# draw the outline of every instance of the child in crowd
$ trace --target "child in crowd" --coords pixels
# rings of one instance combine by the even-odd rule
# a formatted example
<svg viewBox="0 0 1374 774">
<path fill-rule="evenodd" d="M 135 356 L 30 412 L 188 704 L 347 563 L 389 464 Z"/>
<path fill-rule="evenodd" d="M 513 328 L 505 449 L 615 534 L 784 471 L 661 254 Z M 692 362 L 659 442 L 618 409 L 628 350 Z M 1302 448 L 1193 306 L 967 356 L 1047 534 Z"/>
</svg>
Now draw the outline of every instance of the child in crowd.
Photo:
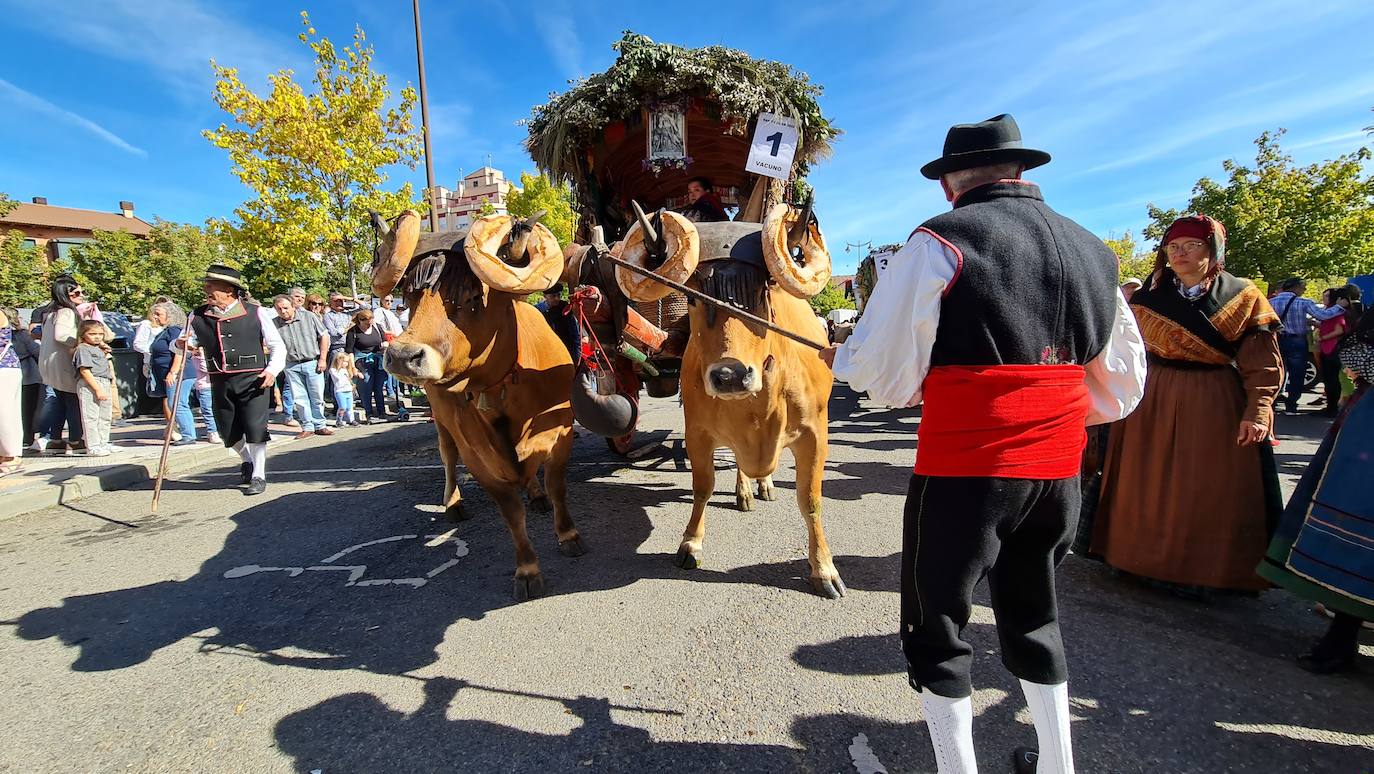
<svg viewBox="0 0 1374 774">
<path fill-rule="evenodd" d="M 347 425 L 356 426 L 360 424 L 353 414 L 354 379 L 358 376 L 353 357 L 346 352 L 340 351 L 334 354 L 329 372 L 334 388 L 337 406 L 337 417 L 336 426 L 341 427 Z"/>
<path fill-rule="evenodd" d="M 85 431 L 88 456 L 102 457 L 111 455 L 110 440 L 110 430 L 112 417 L 113 371 L 104 349 L 106 330 L 103 322 L 88 319 L 81 322 L 78 328 L 79 343 L 74 353 L 74 363 L 78 373 L 78 399 Z"/>
</svg>

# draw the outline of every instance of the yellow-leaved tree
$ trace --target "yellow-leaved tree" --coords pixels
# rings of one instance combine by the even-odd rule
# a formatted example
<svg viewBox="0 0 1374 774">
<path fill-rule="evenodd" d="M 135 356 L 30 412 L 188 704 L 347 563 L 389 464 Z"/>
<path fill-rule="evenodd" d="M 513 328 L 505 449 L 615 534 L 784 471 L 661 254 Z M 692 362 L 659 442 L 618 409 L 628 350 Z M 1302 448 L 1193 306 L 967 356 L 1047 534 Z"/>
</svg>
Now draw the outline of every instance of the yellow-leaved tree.
<svg viewBox="0 0 1374 774">
<path fill-rule="evenodd" d="M 265 298 L 292 285 L 337 287 L 345 281 L 357 293 L 357 270 L 369 264 L 374 240 L 367 211 L 375 209 L 389 218 L 407 208 L 424 209 L 408 183 L 393 191 L 385 190 L 388 167 L 402 163 L 413 169 L 420 152 L 420 142 L 411 118 L 417 95 L 409 85 L 401 90 L 399 103 L 392 102 L 385 75 L 372 70 L 373 50 L 360 26 L 355 28 L 352 44 L 339 50 L 329 39 L 318 35 L 303 11 L 301 40 L 314 54 L 316 69 L 308 93 L 295 79 L 289 68 L 270 75 L 271 93 L 261 97 L 240 81 L 236 69 L 211 61 L 216 76 L 215 101 L 233 120 L 203 134 L 211 143 L 229 152 L 233 173 L 254 195 L 235 210 L 234 220 L 213 223 L 256 294 Z"/>
<path fill-rule="evenodd" d="M 541 222 L 551 230 L 561 246 L 566 246 L 572 242 L 576 221 L 573 192 L 567 183 L 554 184 L 543 174 L 535 175 L 528 172 L 521 172 L 521 190 L 512 192 L 507 199 L 508 211 L 514 216 L 527 217 L 542 209 L 546 213 Z"/>
</svg>

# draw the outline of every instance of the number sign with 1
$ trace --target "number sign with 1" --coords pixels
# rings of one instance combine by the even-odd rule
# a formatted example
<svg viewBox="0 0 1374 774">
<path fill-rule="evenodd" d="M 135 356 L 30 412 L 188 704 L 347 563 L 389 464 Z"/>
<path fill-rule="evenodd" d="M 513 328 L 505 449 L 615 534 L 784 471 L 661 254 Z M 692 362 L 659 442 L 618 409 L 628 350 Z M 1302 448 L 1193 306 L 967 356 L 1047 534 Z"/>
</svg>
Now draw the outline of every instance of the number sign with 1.
<svg viewBox="0 0 1374 774">
<path fill-rule="evenodd" d="M 798 133 L 796 122 L 789 118 L 768 113 L 761 113 L 758 118 L 746 167 L 747 171 L 778 179 L 787 179 L 790 175 L 797 147 Z"/>
</svg>

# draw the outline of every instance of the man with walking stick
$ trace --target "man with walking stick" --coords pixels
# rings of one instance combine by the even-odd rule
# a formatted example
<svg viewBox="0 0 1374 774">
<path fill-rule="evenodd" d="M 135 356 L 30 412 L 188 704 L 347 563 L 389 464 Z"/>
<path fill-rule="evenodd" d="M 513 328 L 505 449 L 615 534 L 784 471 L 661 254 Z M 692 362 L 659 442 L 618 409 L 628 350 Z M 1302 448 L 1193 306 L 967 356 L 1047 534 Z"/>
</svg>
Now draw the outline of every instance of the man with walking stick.
<svg viewBox="0 0 1374 774">
<path fill-rule="evenodd" d="M 244 494 L 255 495 L 265 491 L 267 429 L 271 390 L 285 365 L 286 349 L 278 332 L 273 312 L 246 301 L 247 292 L 238 270 L 214 263 L 202 277 L 207 303 L 194 311 L 188 323 L 188 335 L 179 347 L 203 348 L 211 385 L 213 412 L 225 446 L 236 450 L 242 459 L 241 481 L 248 485 Z"/>
</svg>

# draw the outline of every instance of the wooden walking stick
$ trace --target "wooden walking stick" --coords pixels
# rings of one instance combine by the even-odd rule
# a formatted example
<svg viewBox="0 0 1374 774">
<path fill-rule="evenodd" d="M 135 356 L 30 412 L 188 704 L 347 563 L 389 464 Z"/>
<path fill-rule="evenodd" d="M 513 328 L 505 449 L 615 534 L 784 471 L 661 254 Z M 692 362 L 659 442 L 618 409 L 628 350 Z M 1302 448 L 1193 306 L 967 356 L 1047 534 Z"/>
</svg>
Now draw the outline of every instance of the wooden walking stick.
<svg viewBox="0 0 1374 774">
<path fill-rule="evenodd" d="M 166 470 L 174 424 L 176 420 L 176 406 L 179 401 L 180 386 L 184 377 L 185 361 L 188 356 L 187 347 L 191 325 L 189 317 L 183 334 L 177 341 L 181 346 L 180 351 L 174 355 L 172 366 L 175 371 L 174 382 L 169 398 L 171 410 L 166 424 L 151 506 L 151 513 L 156 515 Z"/>
</svg>

